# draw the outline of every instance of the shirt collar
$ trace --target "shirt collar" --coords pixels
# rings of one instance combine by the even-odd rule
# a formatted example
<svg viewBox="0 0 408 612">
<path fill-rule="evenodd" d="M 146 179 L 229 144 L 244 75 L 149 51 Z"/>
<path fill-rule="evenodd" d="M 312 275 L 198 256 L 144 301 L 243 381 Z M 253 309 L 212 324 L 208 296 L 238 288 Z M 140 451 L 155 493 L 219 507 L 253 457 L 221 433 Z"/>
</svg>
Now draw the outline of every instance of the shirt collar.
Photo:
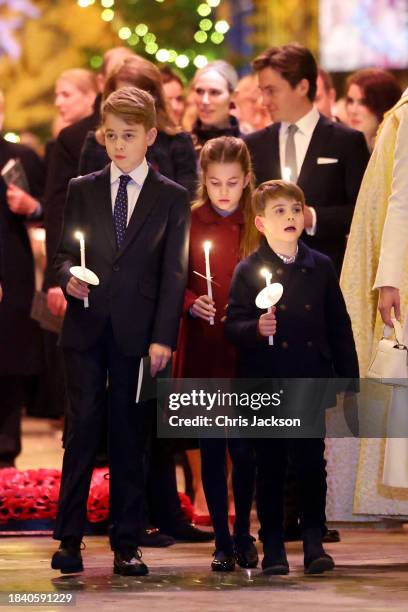
<svg viewBox="0 0 408 612">
<path fill-rule="evenodd" d="M 149 168 L 146 159 L 144 158 L 140 165 L 130 172 L 129 173 L 125 173 L 117 167 L 115 163 L 111 162 L 110 180 L 111 184 L 117 181 L 122 174 L 128 174 L 135 183 L 141 188 L 149 172 Z"/>
<path fill-rule="evenodd" d="M 300 132 L 307 136 L 312 134 L 319 120 L 320 116 L 319 112 L 314 105 L 311 110 L 298 120 L 295 124 L 298 128 Z M 282 122 L 281 128 L 284 135 L 291 124 L 287 122 Z"/>
</svg>

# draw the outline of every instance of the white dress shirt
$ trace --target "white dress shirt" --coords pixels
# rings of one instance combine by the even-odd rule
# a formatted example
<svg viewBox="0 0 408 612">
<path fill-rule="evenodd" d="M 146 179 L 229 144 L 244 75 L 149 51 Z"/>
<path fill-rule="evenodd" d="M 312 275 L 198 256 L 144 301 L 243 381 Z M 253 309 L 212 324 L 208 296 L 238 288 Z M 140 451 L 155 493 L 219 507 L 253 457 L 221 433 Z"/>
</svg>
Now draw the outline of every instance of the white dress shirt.
<svg viewBox="0 0 408 612">
<path fill-rule="evenodd" d="M 128 206 L 127 225 L 128 225 L 138 199 L 139 195 L 149 171 L 149 168 L 146 159 L 144 158 L 141 164 L 131 172 L 125 173 L 118 168 L 114 162 L 111 162 L 110 176 L 111 190 L 112 214 L 113 212 L 116 198 L 119 187 L 120 181 L 119 179 L 122 174 L 128 174 L 131 178 L 127 185 Z"/>
<path fill-rule="evenodd" d="M 314 105 L 310 111 L 295 123 L 298 128 L 294 135 L 294 139 L 296 152 L 296 158 L 298 173 L 299 176 L 312 136 L 321 115 Z M 288 128 L 291 124 L 287 122 L 282 122 L 280 127 L 279 136 L 280 159 L 281 171 L 281 176 L 284 177 L 286 143 L 288 135 Z M 317 217 L 315 209 L 310 207 L 312 215 L 313 221 L 311 228 L 306 229 L 306 233 L 310 235 L 315 235 L 317 222 Z"/>
</svg>

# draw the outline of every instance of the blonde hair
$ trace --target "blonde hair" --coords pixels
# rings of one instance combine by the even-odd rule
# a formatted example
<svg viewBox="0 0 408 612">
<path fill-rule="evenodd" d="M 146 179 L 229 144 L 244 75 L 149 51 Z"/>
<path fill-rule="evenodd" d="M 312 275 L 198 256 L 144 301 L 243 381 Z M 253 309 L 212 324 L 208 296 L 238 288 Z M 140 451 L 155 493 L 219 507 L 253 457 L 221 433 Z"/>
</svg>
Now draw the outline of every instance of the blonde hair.
<svg viewBox="0 0 408 612">
<path fill-rule="evenodd" d="M 80 68 L 75 68 L 64 71 L 58 78 L 56 82 L 64 81 L 68 81 L 74 85 L 80 91 L 85 94 L 92 92 L 96 95 L 98 91 L 97 79 L 95 73 L 89 70 Z"/>
<path fill-rule="evenodd" d="M 136 87 L 123 87 L 111 93 L 107 99 L 103 102 L 101 112 L 102 126 L 105 122 L 107 114 L 111 114 L 121 119 L 129 124 L 141 124 L 145 127 L 146 131 L 156 126 L 156 114 L 154 100 L 152 96 L 147 92 Z"/>
<path fill-rule="evenodd" d="M 199 164 L 201 171 L 199 184 L 197 191 L 197 198 L 193 204 L 193 210 L 210 202 L 205 182 L 209 165 L 213 163 L 232 163 L 237 162 L 245 175 L 249 174 L 250 178 L 248 184 L 244 187 L 240 202 L 240 204 L 244 217 L 244 231 L 241 239 L 240 250 L 241 257 L 246 257 L 257 248 L 259 241 L 259 236 L 254 224 L 254 218 L 251 206 L 251 199 L 254 182 L 250 155 L 247 147 L 245 143 L 242 139 L 230 136 L 225 136 L 208 140 L 204 145 L 201 151 Z"/>
<path fill-rule="evenodd" d="M 266 206 L 268 202 L 282 198 L 292 199 L 302 205 L 303 209 L 305 205 L 305 199 L 303 191 L 294 183 L 282 180 L 270 180 L 259 185 L 253 194 L 252 201 L 252 209 L 255 216 L 264 214 Z"/>
<path fill-rule="evenodd" d="M 153 97 L 155 103 L 157 116 L 157 128 L 162 131 L 168 134 L 173 135 L 180 131 L 171 117 L 163 89 L 162 78 L 160 71 L 153 63 L 139 56 L 127 57 L 109 76 L 105 84 L 103 95 L 103 99 L 106 99 L 112 92 L 116 90 L 121 83 L 138 88 L 147 92 Z"/>
</svg>

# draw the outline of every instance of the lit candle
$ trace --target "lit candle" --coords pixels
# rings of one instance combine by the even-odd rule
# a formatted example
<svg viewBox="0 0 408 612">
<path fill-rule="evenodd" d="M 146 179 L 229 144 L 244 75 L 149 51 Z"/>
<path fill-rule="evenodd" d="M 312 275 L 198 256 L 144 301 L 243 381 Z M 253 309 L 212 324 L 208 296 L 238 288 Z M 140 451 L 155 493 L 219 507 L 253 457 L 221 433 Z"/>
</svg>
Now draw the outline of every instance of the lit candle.
<svg viewBox="0 0 408 612">
<path fill-rule="evenodd" d="M 264 268 L 261 270 L 261 274 L 264 276 L 266 283 L 266 287 L 270 287 L 272 278 L 272 274 L 268 269 Z M 271 347 L 273 344 L 273 336 L 269 336 L 268 338 L 268 342 Z M 269 307 L 268 309 L 268 313 L 271 313 L 273 307 Z"/>
<path fill-rule="evenodd" d="M 282 172 L 283 180 L 290 182 L 291 180 L 291 170 L 290 168 L 285 166 L 283 169 L 283 174 Z"/>
<path fill-rule="evenodd" d="M 204 242 L 205 265 L 206 276 L 207 284 L 207 294 L 211 300 L 213 299 L 212 290 L 211 277 L 210 264 L 210 260 L 209 256 L 211 247 L 211 242 L 208 241 Z M 214 317 L 210 317 L 210 322 L 209 320 L 210 325 L 214 325 Z"/>
<path fill-rule="evenodd" d="M 80 249 L 81 267 L 83 271 L 84 276 L 86 267 L 85 262 L 85 242 L 83 233 L 79 231 L 78 230 L 75 234 L 75 238 L 79 239 L 80 245 Z M 88 308 L 89 306 L 89 301 L 88 297 L 87 297 L 83 299 L 84 303 L 84 308 Z"/>
</svg>

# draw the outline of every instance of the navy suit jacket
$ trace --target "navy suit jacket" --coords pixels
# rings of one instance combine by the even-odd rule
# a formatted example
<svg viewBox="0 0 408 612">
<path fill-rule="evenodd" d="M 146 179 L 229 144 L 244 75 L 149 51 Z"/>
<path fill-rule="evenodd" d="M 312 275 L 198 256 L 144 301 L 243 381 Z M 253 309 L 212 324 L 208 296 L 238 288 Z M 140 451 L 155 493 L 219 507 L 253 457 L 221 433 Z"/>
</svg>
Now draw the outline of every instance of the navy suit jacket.
<svg viewBox="0 0 408 612">
<path fill-rule="evenodd" d="M 86 351 L 97 340 L 110 320 L 116 342 L 124 355 L 142 356 L 147 354 L 150 343 L 160 343 L 175 349 L 187 275 L 190 216 L 190 206 L 187 190 L 159 174 L 150 168 L 127 228 L 124 243 L 118 251 L 116 244 L 111 203 L 110 168 L 110 164 L 101 171 L 71 180 L 65 208 L 63 230 L 55 261 L 59 283 L 64 291 L 71 276 L 69 270 L 71 266 L 80 264 L 79 244 L 73 235 L 77 229 L 85 234 L 86 266 L 97 274 L 100 280 L 99 286 L 91 288 L 88 310 L 83 308 L 83 301 L 67 295 L 68 306 L 64 321 L 61 342 L 63 347 Z"/>
<path fill-rule="evenodd" d="M 238 347 L 239 375 L 245 378 L 268 378 L 272 377 L 297 378 L 330 378 L 335 376 L 343 378 L 359 378 L 358 362 L 350 320 L 333 266 L 328 257 L 311 249 L 301 241 L 295 263 L 285 265 L 263 238 L 260 248 L 236 266 L 231 286 L 225 329 L 228 338 Z M 277 328 L 273 346 L 268 346 L 268 339 L 258 333 L 258 318 L 265 312 L 255 306 L 255 297 L 266 284 L 260 272 L 265 266 L 273 275 L 272 282 L 280 282 L 284 288 L 282 297 L 276 307 Z"/>
<path fill-rule="evenodd" d="M 346 244 L 346 237 L 349 232 L 355 204 L 361 183 L 369 157 L 369 153 L 363 134 L 340 123 L 333 122 L 321 115 L 312 136 L 297 182 L 305 194 L 306 204 L 315 208 L 317 215 L 317 232 L 315 236 L 302 235 L 304 240 L 309 246 L 330 256 L 338 273 L 340 272 Z M 257 184 L 269 180 L 281 178 L 279 139 L 280 122 L 260 130 L 244 137 L 250 151 Z M 337 159 L 336 163 L 318 164 L 318 159 L 323 157 Z"/>
</svg>

